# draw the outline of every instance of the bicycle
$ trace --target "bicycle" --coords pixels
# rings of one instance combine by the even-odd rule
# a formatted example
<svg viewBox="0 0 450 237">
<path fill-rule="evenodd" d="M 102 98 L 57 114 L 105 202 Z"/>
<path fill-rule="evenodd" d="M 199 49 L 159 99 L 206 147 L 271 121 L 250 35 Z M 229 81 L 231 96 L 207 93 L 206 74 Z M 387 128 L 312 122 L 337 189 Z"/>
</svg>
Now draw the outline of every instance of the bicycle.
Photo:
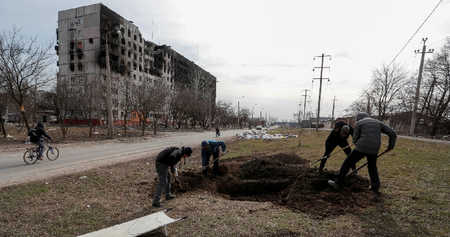
<svg viewBox="0 0 450 237">
<path fill-rule="evenodd" d="M 30 165 L 35 163 L 37 162 L 40 148 L 36 144 L 36 147 L 27 148 L 27 150 L 24 154 L 23 158 L 26 164 Z M 59 150 L 55 147 L 51 146 L 49 140 L 47 139 L 42 139 L 47 142 L 45 143 L 47 144 L 43 144 L 47 149 L 46 155 L 49 160 L 52 161 L 56 160 L 59 156 Z"/>
</svg>

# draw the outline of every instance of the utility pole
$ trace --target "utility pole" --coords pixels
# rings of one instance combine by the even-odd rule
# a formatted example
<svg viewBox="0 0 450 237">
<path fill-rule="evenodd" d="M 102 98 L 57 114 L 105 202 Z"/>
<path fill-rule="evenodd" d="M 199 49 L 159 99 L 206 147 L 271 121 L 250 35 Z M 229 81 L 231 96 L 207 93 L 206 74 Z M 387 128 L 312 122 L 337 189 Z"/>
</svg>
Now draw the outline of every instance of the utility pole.
<svg viewBox="0 0 450 237">
<path fill-rule="evenodd" d="M 331 55 L 324 55 L 323 52 L 321 56 L 315 56 L 317 57 L 321 57 L 320 75 L 320 78 L 312 78 L 314 79 L 318 79 L 320 80 L 319 93 L 318 105 L 317 116 L 316 127 L 316 131 L 318 131 L 320 116 L 320 107 L 321 99 L 322 81 L 324 79 L 328 79 L 329 81 L 329 78 L 323 78 L 323 70 L 324 68 L 328 68 L 330 67 L 325 67 L 323 66 L 324 62 L 324 58 L 326 57 L 330 57 L 331 60 Z M 318 68 L 320 67 L 316 67 L 314 68 Z M 314 69 L 313 70 L 314 72 Z"/>
<path fill-rule="evenodd" d="M 306 120 L 306 113 L 305 112 L 306 108 L 306 104 L 307 100 L 306 102 L 307 92 L 311 90 L 304 89 L 306 90 L 302 90 L 305 91 L 305 94 L 301 96 L 305 97 L 304 98 L 304 111 L 303 112 L 304 120 Z"/>
<path fill-rule="evenodd" d="M 416 116 L 419 98 L 420 85 L 421 83 L 423 68 L 425 53 L 429 53 L 433 53 L 434 49 L 430 49 L 428 50 L 430 51 L 426 52 L 426 47 L 425 42 L 427 41 L 427 37 L 422 39 L 423 43 L 422 52 L 419 51 L 421 50 L 416 50 L 414 51 L 416 54 L 421 53 L 421 59 L 419 70 L 418 80 L 416 89 L 414 107 L 412 112 L 411 125 L 409 135 L 414 136 L 415 127 L 416 121 Z"/>
<path fill-rule="evenodd" d="M 334 120 L 334 116 L 335 106 L 336 97 L 335 95 L 333 101 L 332 99 L 333 103 L 332 116 L 332 120 Z"/>
</svg>

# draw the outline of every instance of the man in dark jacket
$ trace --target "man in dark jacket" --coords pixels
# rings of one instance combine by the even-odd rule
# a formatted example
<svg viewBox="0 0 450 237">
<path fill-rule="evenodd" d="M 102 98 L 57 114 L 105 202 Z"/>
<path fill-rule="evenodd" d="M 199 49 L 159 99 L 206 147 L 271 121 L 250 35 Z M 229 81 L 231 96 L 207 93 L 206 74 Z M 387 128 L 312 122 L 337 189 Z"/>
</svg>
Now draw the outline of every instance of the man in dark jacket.
<svg viewBox="0 0 450 237">
<path fill-rule="evenodd" d="M 37 136 L 32 136 L 30 137 L 30 141 L 39 146 L 39 154 L 37 159 L 40 160 L 42 160 L 42 156 L 45 149 L 45 147 L 42 142 L 42 136 L 44 136 L 51 140 L 52 140 L 50 136 L 45 132 L 44 128 L 44 124 L 40 122 L 38 122 L 36 127 L 35 128 Z"/>
<path fill-rule="evenodd" d="M 344 150 L 345 154 L 348 156 L 351 152 L 352 151 L 347 140 L 351 134 L 352 138 L 353 136 L 354 131 L 353 127 L 346 123 L 342 121 L 338 121 L 340 122 L 337 122 L 334 128 L 330 133 L 325 143 L 325 152 L 323 156 L 326 159 L 322 159 L 319 167 L 317 171 L 315 172 L 320 173 L 323 169 L 327 161 L 328 157 L 338 144 L 341 148 L 347 147 Z M 352 168 L 354 170 L 356 169 L 356 165 L 353 165 Z"/>
<path fill-rule="evenodd" d="M 189 157 L 193 152 L 192 147 L 168 147 L 160 152 L 157 156 L 155 161 L 155 165 L 156 171 L 158 175 L 159 183 L 155 193 L 152 205 L 155 207 L 160 207 L 164 206 L 160 203 L 160 199 L 163 192 L 165 189 L 166 201 L 171 200 L 177 196 L 171 194 L 171 179 L 170 172 L 178 176 L 177 170 L 174 166 L 183 158 Z M 168 170 L 170 166 L 170 171 Z"/>
<path fill-rule="evenodd" d="M 372 118 L 366 113 L 358 113 L 356 120 L 356 124 L 353 136 L 353 140 L 355 144 L 355 148 L 343 163 L 335 180 L 336 181 L 329 180 L 328 183 L 335 188 L 338 189 L 344 184 L 345 178 L 351 166 L 355 165 L 360 160 L 364 157 L 367 157 L 369 175 L 371 184 L 369 187 L 373 192 L 377 194 L 379 193 L 380 183 L 377 167 L 377 159 L 379 150 L 381 146 L 381 133 L 387 134 L 389 137 L 389 143 L 387 149 L 384 151 L 388 152 L 393 149 L 394 149 L 397 135 L 394 130 L 380 121 Z"/>
<path fill-rule="evenodd" d="M 216 177 L 220 177 L 219 163 L 217 158 L 219 157 L 220 148 L 222 148 L 223 155 L 227 154 L 226 149 L 226 145 L 224 141 L 217 141 L 210 139 L 211 140 L 202 141 L 201 145 L 202 149 L 201 153 L 203 172 L 202 177 L 206 177 L 208 171 L 209 161 L 212 154 L 214 161 L 213 167 L 213 171 Z"/>
</svg>

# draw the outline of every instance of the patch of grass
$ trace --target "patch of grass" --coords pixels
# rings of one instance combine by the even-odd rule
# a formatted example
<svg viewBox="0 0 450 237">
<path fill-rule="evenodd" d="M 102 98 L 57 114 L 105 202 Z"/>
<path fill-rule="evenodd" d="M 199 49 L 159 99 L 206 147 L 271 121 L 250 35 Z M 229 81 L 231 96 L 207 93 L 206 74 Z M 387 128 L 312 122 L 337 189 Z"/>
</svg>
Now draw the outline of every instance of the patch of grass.
<svg viewBox="0 0 450 237">
<path fill-rule="evenodd" d="M 447 236 L 450 231 L 450 183 L 449 146 L 398 138 L 396 149 L 378 158 L 378 168 L 382 185 L 380 190 L 383 194 L 384 203 L 379 207 L 366 209 L 361 213 L 349 213 L 341 216 L 318 219 L 307 214 L 294 212 L 267 202 L 234 201 L 199 190 L 180 194 L 174 199 L 168 202 L 163 202 L 164 208 L 173 207 L 167 214 L 174 218 L 189 216 L 188 218 L 168 226 L 169 236 Z M 141 217 L 163 209 L 151 207 L 153 195 L 157 185 L 153 162 L 155 157 L 142 157 L 137 160 L 30 183 L 1 188 L 0 195 L 0 236 L 76 236 Z M 245 156 L 263 156 L 280 153 L 294 153 L 307 160 L 314 161 L 322 157 L 324 150 L 324 144 L 329 132 L 310 130 L 280 130 L 273 133 L 282 133 L 301 134 L 300 138 L 292 138 L 281 140 L 241 140 L 233 142 L 227 141 L 228 154 L 223 159 Z M 325 167 L 330 171 L 338 171 L 345 157 L 344 152 L 340 152 L 329 158 Z M 195 154 L 192 158 L 186 159 L 186 165 L 180 168 L 182 182 L 182 170 L 187 169 L 200 169 L 200 154 Z M 368 179 L 367 167 L 359 171 L 361 176 Z M 148 236 L 160 236 L 164 229 L 159 229 Z M 386 148 L 387 138 L 383 137 L 382 151 Z M 364 164 L 367 160 L 363 159 L 356 166 Z"/>
</svg>

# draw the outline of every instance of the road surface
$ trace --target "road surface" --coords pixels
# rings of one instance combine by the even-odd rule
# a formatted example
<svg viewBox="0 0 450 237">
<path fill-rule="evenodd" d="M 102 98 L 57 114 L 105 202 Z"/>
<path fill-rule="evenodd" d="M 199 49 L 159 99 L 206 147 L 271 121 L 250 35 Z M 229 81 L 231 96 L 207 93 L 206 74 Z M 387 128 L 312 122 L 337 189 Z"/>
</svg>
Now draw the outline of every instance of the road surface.
<svg viewBox="0 0 450 237">
<path fill-rule="evenodd" d="M 127 142 L 114 141 L 97 143 L 91 143 L 72 145 L 68 144 L 63 146 L 56 145 L 60 153 L 59 158 L 55 161 L 49 161 L 44 154 L 44 161 L 39 161 L 32 165 L 27 165 L 23 160 L 23 155 L 26 150 L 3 152 L 0 157 L 0 187 L 3 187 L 44 178 L 57 175 L 68 174 L 97 167 L 144 157 L 154 156 L 163 149 L 170 146 L 189 146 L 193 147 L 195 153 L 200 152 L 200 144 L 202 140 L 211 139 L 215 139 L 215 131 L 209 132 L 199 132 L 167 133 L 168 137 L 157 138 L 153 138 L 146 140 L 131 140 Z M 222 130 L 220 139 L 226 139 L 234 137 L 246 130 Z"/>
</svg>

